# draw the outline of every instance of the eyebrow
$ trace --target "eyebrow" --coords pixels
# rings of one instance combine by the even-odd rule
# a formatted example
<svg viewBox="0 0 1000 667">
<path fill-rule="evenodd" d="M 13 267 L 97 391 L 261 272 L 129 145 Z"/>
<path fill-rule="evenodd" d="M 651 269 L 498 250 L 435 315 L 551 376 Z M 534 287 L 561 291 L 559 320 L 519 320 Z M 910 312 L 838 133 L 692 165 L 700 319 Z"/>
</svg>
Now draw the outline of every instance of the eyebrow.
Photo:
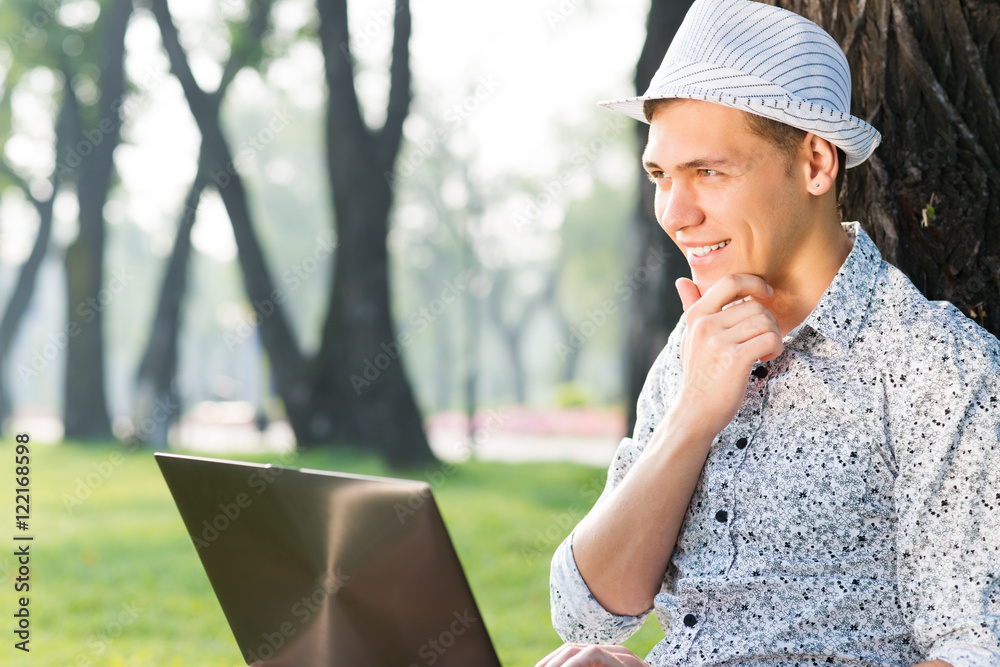
<svg viewBox="0 0 1000 667">
<path fill-rule="evenodd" d="M 686 171 L 710 168 L 727 168 L 739 165 L 739 162 L 729 158 L 721 157 L 715 158 L 699 158 L 680 164 L 676 167 L 678 171 Z M 657 163 L 649 159 L 643 159 L 643 166 L 648 170 L 664 170 Z"/>
</svg>

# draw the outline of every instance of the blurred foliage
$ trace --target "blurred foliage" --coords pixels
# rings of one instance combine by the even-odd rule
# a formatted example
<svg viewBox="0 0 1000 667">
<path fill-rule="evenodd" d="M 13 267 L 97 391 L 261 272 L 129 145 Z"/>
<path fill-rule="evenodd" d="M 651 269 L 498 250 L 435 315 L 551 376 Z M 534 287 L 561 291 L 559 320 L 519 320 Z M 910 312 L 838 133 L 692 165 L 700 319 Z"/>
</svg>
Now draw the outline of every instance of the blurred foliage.
<svg viewBox="0 0 1000 667">
<path fill-rule="evenodd" d="M 558 154 L 546 157 L 552 172 L 489 174 L 478 171 L 475 140 L 466 123 L 446 114 L 460 98 L 422 89 L 419 80 L 395 182 L 396 205 L 389 241 L 396 332 L 413 336 L 404 360 L 424 412 L 460 407 L 467 363 L 467 340 L 475 334 L 480 398 L 489 405 L 513 400 L 510 369 L 501 341 L 484 309 L 495 280 L 503 274 L 510 286 L 503 294 L 502 312 L 515 319 L 554 276 L 555 298 L 542 304 L 525 324 L 527 344 L 521 352 L 530 403 L 558 403 L 554 387 L 566 379 L 566 360 L 558 353 L 573 328 L 588 322 L 588 314 L 611 297 L 622 309 L 583 342 L 572 380 L 591 388 L 590 401 L 601 404 L 621 402 L 621 344 L 628 305 L 613 289 L 625 272 L 630 241 L 626 230 L 632 204 L 632 180 L 608 176 L 608 158 L 631 155 L 631 132 L 617 132 L 606 145 L 583 144 L 583 137 L 601 136 L 605 116 L 596 115 L 590 125 L 557 127 Z M 292 121 L 241 165 L 262 246 L 266 249 L 272 278 L 288 295 L 288 316 L 305 352 L 317 347 L 336 253 L 313 263 L 317 247 L 334 242 L 332 205 L 323 177 L 322 59 L 315 36 L 316 13 L 310 3 L 296 20 L 276 21 L 258 49 L 246 42 L 246 3 L 226 2 L 201 14 L 180 11 L 175 18 L 185 43 L 209 80 L 231 54 L 247 57 L 251 66 L 240 72 L 222 107 L 223 126 L 234 149 L 255 137 L 278 113 Z M 271 401 L 255 335 L 239 336 L 235 347 L 225 341 L 246 326 L 250 313 L 233 256 L 226 253 L 225 215 L 211 189 L 200 207 L 188 297 L 184 307 L 179 378 L 185 403 L 216 398 Z M 142 202 L 119 180 L 110 192 L 106 264 L 135 278 L 106 310 L 108 391 L 113 413 L 129 413 L 134 371 L 142 352 L 156 293 L 184 196 Z M 93 114 L 97 40 L 87 39 L 99 23 L 101 3 L 85 0 L 68 3 L 40 30 L 24 20 L 43 10 L 43 1 L 5 0 L 0 9 L 0 70 L 5 72 L 0 99 L 0 143 L 27 129 L 11 121 L 13 92 L 32 69 L 53 72 L 51 90 L 31 93 L 48 99 L 53 117 L 61 96 L 63 66 L 70 69 L 75 87 Z M 151 151 L 149 122 L 141 126 L 152 105 L 178 100 L 177 128 L 163 127 L 183 145 L 195 140 L 183 126 L 193 126 L 184 104 L 160 54 L 156 95 L 143 93 L 140 69 L 129 69 L 128 90 L 141 99 L 125 122 L 118 158 L 126 151 Z M 44 268 L 40 290 L 48 290 L 26 319 L 16 354 L 22 359 L 41 348 L 63 315 L 53 283 L 57 267 Z M 29 387 L 17 383 L 15 399 L 50 405 L 58 403 L 58 377 Z M 432 318 L 422 312 L 465 272 L 472 277 L 460 300 Z M 57 257 L 74 234 L 63 213 L 57 220 L 52 258 Z M 147 30 L 153 19 L 140 3 L 132 20 Z M 9 285 L 10 264 L 0 268 L 0 300 Z M 478 310 L 478 329 L 470 330 L 470 303 Z M 236 389 L 223 395 L 216 391 L 221 377 Z M 45 153 L 45 136 L 37 137 L 35 154 Z M 364 51 L 365 59 L 381 59 L 379 48 Z M 548 198 L 553 179 L 559 180 L 559 194 Z M 28 36 L 11 49 L 10 40 L 23 32 Z M 537 215 L 524 216 L 529 206 L 538 205 Z M 164 164 L 176 164 L 176 157 L 163 155 Z M 178 176 L 162 187 L 170 192 Z M 24 177 L 48 178 L 45 172 Z"/>
<path fill-rule="evenodd" d="M 565 408 L 584 407 L 592 404 L 591 394 L 586 387 L 578 383 L 568 382 L 556 386 L 554 392 L 554 404 L 560 408 Z"/>
</svg>

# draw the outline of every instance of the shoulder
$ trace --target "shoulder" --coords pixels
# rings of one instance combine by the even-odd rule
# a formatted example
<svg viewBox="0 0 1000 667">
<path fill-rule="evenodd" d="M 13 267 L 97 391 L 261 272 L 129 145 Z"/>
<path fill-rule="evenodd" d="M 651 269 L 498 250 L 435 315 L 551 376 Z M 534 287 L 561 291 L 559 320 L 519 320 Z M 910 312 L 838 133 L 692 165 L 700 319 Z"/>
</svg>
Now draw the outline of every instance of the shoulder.
<svg viewBox="0 0 1000 667">
<path fill-rule="evenodd" d="M 899 269 L 883 261 L 873 292 L 868 321 L 869 334 L 876 337 L 875 344 L 884 355 L 883 362 L 887 368 L 900 374 L 907 373 L 915 380 L 921 378 L 941 388 L 953 383 L 967 386 L 995 380 L 1000 370 L 1000 341 L 947 301 L 929 301 Z"/>
</svg>

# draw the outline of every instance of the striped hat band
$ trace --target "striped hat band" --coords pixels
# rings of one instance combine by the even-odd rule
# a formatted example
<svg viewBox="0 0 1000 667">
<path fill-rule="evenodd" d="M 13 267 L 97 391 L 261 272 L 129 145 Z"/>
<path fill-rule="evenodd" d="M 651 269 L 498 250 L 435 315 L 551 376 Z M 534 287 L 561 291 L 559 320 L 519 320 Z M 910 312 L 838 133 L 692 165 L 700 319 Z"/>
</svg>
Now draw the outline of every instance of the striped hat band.
<svg viewBox="0 0 1000 667">
<path fill-rule="evenodd" d="M 759 115 L 814 134 L 828 140 L 846 153 L 848 169 L 863 163 L 881 142 L 881 135 L 870 124 L 850 114 L 851 84 L 849 65 L 837 42 L 816 24 L 790 11 L 749 0 L 696 0 L 688 11 L 646 93 L 637 97 L 600 102 L 604 106 L 644 122 L 643 103 L 648 100 L 676 98 L 703 100 Z"/>
</svg>

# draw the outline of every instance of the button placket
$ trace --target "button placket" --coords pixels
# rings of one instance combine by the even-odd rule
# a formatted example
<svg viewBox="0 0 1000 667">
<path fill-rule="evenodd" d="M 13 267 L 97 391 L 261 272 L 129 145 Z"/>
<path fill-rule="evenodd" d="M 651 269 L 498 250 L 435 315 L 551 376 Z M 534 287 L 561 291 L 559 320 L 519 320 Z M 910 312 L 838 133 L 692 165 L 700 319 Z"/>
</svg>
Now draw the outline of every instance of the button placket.
<svg viewBox="0 0 1000 667">
<path fill-rule="evenodd" d="M 750 441 L 760 426 L 767 393 L 767 384 L 765 379 L 768 373 L 767 368 L 762 365 L 753 368 L 743 404 L 731 425 L 735 434 L 739 435 L 728 450 L 731 455 L 726 471 L 727 483 L 724 492 L 715 496 L 716 500 L 714 519 L 715 527 L 721 543 L 725 541 L 728 553 L 728 557 L 718 573 L 723 575 L 731 569 L 736 559 L 736 541 L 732 528 L 732 521 L 736 507 L 736 476 L 745 462 Z"/>
</svg>

